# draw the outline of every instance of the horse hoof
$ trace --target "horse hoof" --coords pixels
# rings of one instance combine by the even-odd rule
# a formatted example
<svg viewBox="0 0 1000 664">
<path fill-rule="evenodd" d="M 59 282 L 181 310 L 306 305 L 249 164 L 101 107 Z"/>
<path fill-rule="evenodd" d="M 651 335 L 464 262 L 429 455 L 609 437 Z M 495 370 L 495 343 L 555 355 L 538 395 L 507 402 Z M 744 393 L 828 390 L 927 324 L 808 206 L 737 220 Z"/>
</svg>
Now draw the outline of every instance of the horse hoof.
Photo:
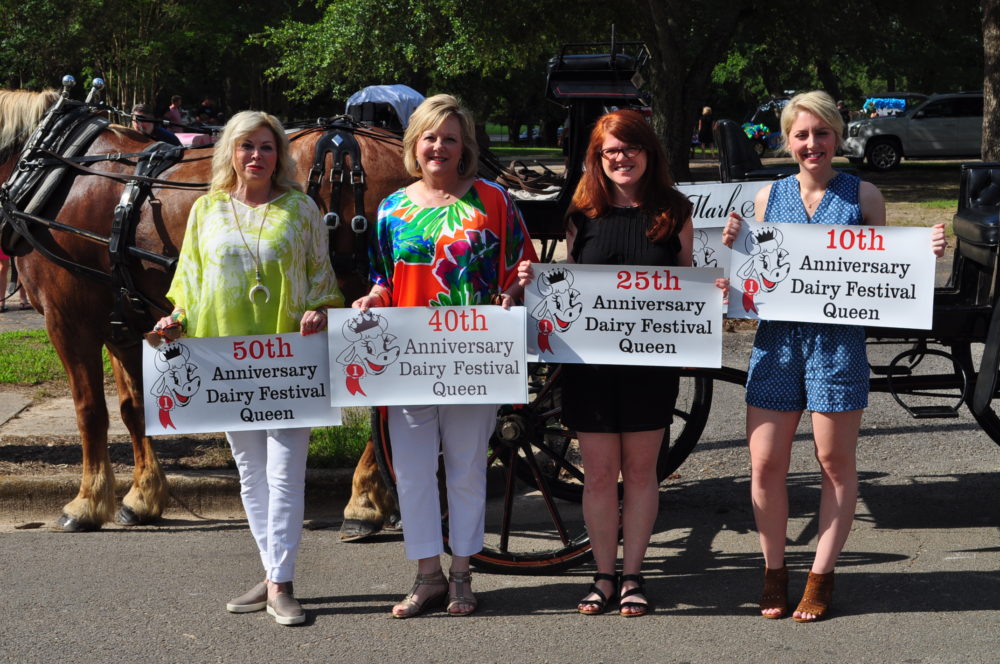
<svg viewBox="0 0 1000 664">
<path fill-rule="evenodd" d="M 100 529 L 100 525 L 88 522 L 80 521 L 65 514 L 63 514 L 57 522 L 56 526 L 64 532 L 92 532 Z"/>
<path fill-rule="evenodd" d="M 115 523 L 125 526 L 132 526 L 141 525 L 142 522 L 133 510 L 123 504 L 115 515 Z"/>
<path fill-rule="evenodd" d="M 383 526 L 383 529 L 389 531 L 398 531 L 402 529 L 402 522 L 401 515 L 397 512 L 393 512 L 388 518 Z"/>
<path fill-rule="evenodd" d="M 371 536 L 375 534 L 381 530 L 381 524 L 369 520 L 351 519 L 345 519 L 340 529 L 339 538 L 341 542 L 351 542 L 358 541 Z"/>
</svg>

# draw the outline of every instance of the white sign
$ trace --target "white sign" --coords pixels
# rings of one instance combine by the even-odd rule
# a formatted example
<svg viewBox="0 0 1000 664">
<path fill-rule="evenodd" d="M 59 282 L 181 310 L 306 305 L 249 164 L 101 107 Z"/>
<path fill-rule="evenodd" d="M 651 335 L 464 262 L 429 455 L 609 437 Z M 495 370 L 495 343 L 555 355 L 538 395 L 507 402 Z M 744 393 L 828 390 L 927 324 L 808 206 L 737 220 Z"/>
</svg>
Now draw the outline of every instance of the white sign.
<svg viewBox="0 0 1000 664">
<path fill-rule="evenodd" d="M 722 243 L 722 230 L 730 213 L 736 211 L 746 220 L 753 220 L 755 212 L 754 200 L 757 194 L 763 187 L 772 184 L 771 180 L 728 183 L 691 183 L 677 186 L 678 190 L 685 194 L 692 203 L 693 239 L 693 266 L 698 267 L 721 268 L 729 276 L 731 250 Z"/>
<path fill-rule="evenodd" d="M 692 183 L 677 185 L 677 189 L 687 197 L 693 205 L 692 216 L 694 228 L 722 228 L 731 212 L 737 212 L 745 219 L 754 219 L 754 200 L 759 190 L 766 186 L 771 185 L 773 181 L 749 181 L 747 182 L 719 183 Z"/>
<path fill-rule="evenodd" d="M 929 329 L 932 323 L 935 265 L 930 228 L 914 228 L 785 223 L 744 223 L 733 247 L 728 317 L 923 329 Z"/>
<path fill-rule="evenodd" d="M 721 367 L 721 342 L 722 292 L 714 282 L 723 275 L 720 270 L 693 268 L 561 264 L 557 266 L 534 264 L 535 278 L 525 291 L 525 306 L 531 319 L 528 340 L 529 361 L 698 367 Z"/>
<path fill-rule="evenodd" d="M 506 311 L 496 305 L 454 307 L 407 307 L 375 308 L 363 313 L 359 310 L 328 310 L 329 358 L 333 368 L 332 403 L 345 406 L 527 403 L 527 365 L 525 357 L 525 316 L 523 306 Z"/>
<path fill-rule="evenodd" d="M 303 336 L 296 332 L 287 334 L 200 338 L 185 338 L 153 348 L 143 343 L 143 383 L 147 435 L 327 426 L 340 425 L 341 410 L 330 406 L 330 375 L 325 334 Z"/>
</svg>

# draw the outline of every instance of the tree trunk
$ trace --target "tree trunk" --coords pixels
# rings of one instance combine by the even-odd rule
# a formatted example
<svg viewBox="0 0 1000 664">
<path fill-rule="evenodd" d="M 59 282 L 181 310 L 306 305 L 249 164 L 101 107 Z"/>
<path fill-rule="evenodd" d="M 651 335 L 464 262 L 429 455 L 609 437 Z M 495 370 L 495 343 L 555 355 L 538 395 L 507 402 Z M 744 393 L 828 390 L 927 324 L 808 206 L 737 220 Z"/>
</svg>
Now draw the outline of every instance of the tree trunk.
<svg viewBox="0 0 1000 664">
<path fill-rule="evenodd" d="M 984 100 L 982 150 L 982 159 L 986 161 L 1000 161 L 1000 0 L 983 0 L 983 19 L 984 77 L 983 84 Z"/>
</svg>

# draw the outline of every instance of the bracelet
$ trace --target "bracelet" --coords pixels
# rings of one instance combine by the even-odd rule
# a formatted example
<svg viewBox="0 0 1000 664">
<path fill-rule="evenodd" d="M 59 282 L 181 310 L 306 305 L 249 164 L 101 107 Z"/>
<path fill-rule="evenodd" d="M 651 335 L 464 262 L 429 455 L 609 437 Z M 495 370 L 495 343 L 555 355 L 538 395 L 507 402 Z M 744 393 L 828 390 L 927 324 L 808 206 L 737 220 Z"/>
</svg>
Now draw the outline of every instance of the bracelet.
<svg viewBox="0 0 1000 664">
<path fill-rule="evenodd" d="M 180 325 L 182 329 L 186 330 L 187 322 L 188 318 L 185 310 L 179 309 L 172 312 L 170 316 L 171 319 Z"/>
</svg>

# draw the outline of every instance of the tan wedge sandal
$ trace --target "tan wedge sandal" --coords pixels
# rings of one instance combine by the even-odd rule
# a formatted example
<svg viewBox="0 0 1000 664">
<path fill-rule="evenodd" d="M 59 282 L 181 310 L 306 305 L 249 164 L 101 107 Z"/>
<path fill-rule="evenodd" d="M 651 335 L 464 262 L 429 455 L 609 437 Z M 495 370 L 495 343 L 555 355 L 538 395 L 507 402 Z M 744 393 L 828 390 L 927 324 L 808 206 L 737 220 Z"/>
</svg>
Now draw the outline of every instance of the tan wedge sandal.
<svg viewBox="0 0 1000 664">
<path fill-rule="evenodd" d="M 832 602 L 832 595 L 834 587 L 834 571 L 822 574 L 809 573 L 803 596 L 795 612 L 813 614 L 815 618 L 805 618 L 793 615 L 793 619 L 797 622 L 812 622 L 822 619 L 827 613 Z"/>
<path fill-rule="evenodd" d="M 391 614 L 394 618 L 404 619 L 419 615 L 427 610 L 442 605 L 448 593 L 448 582 L 441 570 L 426 574 L 417 574 L 414 584 L 409 594 L 398 604 L 393 607 Z M 418 602 L 414 596 L 421 586 L 442 586 L 442 591 L 426 596 L 422 602 Z"/>
<path fill-rule="evenodd" d="M 461 617 L 470 615 L 477 609 L 478 603 L 476 598 L 471 596 L 466 596 L 467 591 L 471 593 L 471 572 L 467 571 L 463 572 L 450 571 L 448 581 L 455 584 L 455 593 L 449 595 L 449 601 L 447 607 L 447 612 L 450 616 Z M 472 608 L 459 608 L 464 606 Z"/>
<path fill-rule="evenodd" d="M 776 619 L 783 618 L 787 613 L 787 599 L 788 571 L 787 566 L 775 569 L 765 568 L 764 586 L 759 606 L 762 617 L 769 619 Z M 767 614 L 762 612 L 773 609 L 780 609 L 779 613 Z"/>
</svg>

